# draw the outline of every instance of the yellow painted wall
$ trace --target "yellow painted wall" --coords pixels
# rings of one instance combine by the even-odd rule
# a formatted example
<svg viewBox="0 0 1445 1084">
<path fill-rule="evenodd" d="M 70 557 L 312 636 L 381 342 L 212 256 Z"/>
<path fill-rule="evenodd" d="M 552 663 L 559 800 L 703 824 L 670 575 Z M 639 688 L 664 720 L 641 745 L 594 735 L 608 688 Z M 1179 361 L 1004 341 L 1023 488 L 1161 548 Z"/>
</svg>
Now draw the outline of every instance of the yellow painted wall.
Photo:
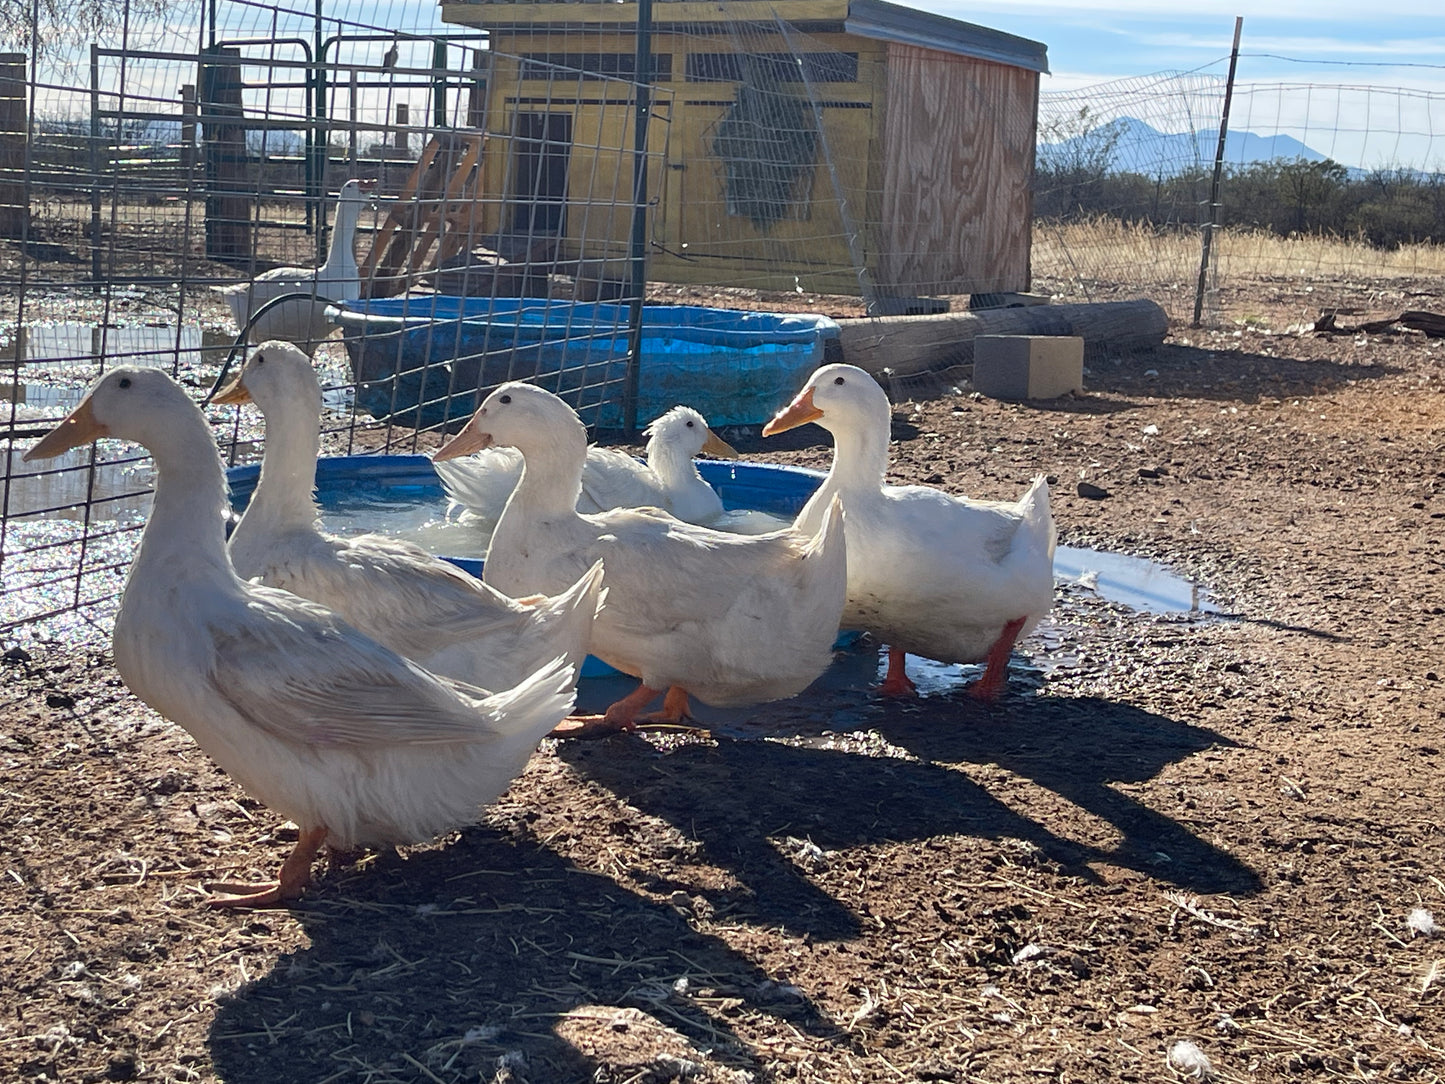
<svg viewBox="0 0 1445 1084">
<path fill-rule="evenodd" d="M 653 53 L 672 55 L 671 80 L 657 82 L 650 146 L 649 278 L 660 281 L 849 293 L 860 293 L 854 256 L 861 256 L 880 293 L 910 293 L 910 276 L 923 273 L 960 284 L 969 278 L 963 254 L 884 251 L 898 244 L 931 243 L 923 230 L 892 221 L 909 210 L 899 203 L 923 192 L 937 214 L 955 214 L 965 205 L 971 221 L 932 233 L 934 241 L 951 246 L 959 234 L 999 236 L 998 215 L 1014 212 L 1032 166 L 1032 145 L 1006 148 L 1025 156 L 1027 165 L 990 170 L 991 177 L 961 176 L 956 168 L 929 178 L 936 138 L 955 141 L 976 119 L 965 116 L 912 115 L 928 92 L 904 87 L 910 74 L 890 71 L 900 56 L 897 46 L 840 33 L 812 33 L 804 47 L 858 54 L 858 82 L 814 84 L 825 122 L 803 220 L 783 219 L 760 231 L 747 217 L 726 213 L 722 163 L 710 154 L 711 131 L 736 93 L 736 83 L 686 83 L 686 53 L 729 51 L 731 38 L 670 33 L 665 26 L 654 30 Z M 564 5 L 495 5 L 445 6 L 443 16 L 454 20 L 459 12 L 490 30 L 494 52 L 489 81 L 488 146 L 482 186 L 489 199 L 485 228 L 503 230 L 512 117 L 519 110 L 568 112 L 573 118 L 566 227 L 560 257 L 625 260 L 629 250 L 632 178 L 630 84 L 623 80 L 589 79 L 518 82 L 517 55 L 578 52 L 632 54 L 635 44 L 632 24 L 592 25 L 566 33 Z M 992 289 L 1027 287 L 1026 222 L 1022 257 L 995 242 L 969 246 L 975 256 L 1006 257 L 989 280 Z M 789 40 L 777 34 L 772 39 L 748 38 L 749 51 L 788 52 Z M 912 73 L 939 87 L 939 73 L 963 70 L 951 63 L 930 68 L 913 64 Z M 1007 178 L 1008 208 L 991 207 L 986 185 Z M 1033 102 L 1001 96 L 997 106 L 1028 109 L 1025 127 L 1031 134 Z M 1009 69 L 1011 85 L 1037 87 L 1037 75 Z M 846 10 L 846 0 L 798 0 L 821 9 Z M 583 5 L 593 16 L 631 5 Z M 914 103 L 889 110 L 889 93 Z M 808 87 L 800 82 L 795 89 L 808 102 Z M 841 190 L 847 212 L 841 212 L 835 190 Z M 548 26 L 542 20 L 549 11 L 557 21 Z"/>
</svg>

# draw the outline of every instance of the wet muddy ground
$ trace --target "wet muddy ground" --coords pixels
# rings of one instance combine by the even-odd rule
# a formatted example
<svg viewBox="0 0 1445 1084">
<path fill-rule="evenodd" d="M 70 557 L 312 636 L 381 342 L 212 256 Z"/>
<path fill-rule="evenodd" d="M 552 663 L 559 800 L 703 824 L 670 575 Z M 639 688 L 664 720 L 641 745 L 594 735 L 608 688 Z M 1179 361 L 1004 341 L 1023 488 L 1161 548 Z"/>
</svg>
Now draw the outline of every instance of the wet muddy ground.
<svg viewBox="0 0 1445 1084">
<path fill-rule="evenodd" d="M 1151 558 L 1208 587 L 1217 615 L 1141 612 L 1070 586 L 1060 619 L 1020 647 L 1013 691 L 994 707 L 977 705 L 946 680 L 915 703 L 882 702 L 866 693 L 877 646 L 853 647 L 840 662 L 852 679 L 715 736 L 652 732 L 590 743 L 547 743 L 482 824 L 433 844 L 318 869 L 318 886 L 294 908 L 229 914 L 205 909 L 202 881 L 269 875 L 289 844 L 287 827 L 235 788 L 186 737 L 126 694 L 102 650 L 27 642 L 0 662 L 0 984 L 0 1080 L 290 1081 L 1155 1081 L 1207 1072 L 1223 1081 L 1440 1080 L 1444 1077 L 1445 841 L 1442 825 L 1445 346 L 1417 335 L 1324 337 L 1285 331 L 1316 316 L 1322 294 L 1263 286 L 1248 327 L 1176 332 L 1156 354 L 1091 363 L 1085 396 L 1021 405 L 954 394 L 896 405 L 893 478 L 1001 499 L 1048 473 L 1062 542 Z M 745 446 L 750 458 L 825 466 L 824 434 L 813 428 Z M 1442 307 L 1437 285 L 1371 294 L 1378 311 Z M 1108 492 L 1101 500 L 1079 496 L 1081 480 Z"/>
</svg>

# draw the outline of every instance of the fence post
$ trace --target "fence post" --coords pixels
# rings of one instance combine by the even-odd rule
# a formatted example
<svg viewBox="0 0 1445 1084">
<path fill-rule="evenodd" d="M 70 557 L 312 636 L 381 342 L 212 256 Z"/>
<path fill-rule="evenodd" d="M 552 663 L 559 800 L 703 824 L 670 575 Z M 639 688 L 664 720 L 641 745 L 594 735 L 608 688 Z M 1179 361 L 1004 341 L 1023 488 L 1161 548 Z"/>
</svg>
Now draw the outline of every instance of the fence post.
<svg viewBox="0 0 1445 1084">
<path fill-rule="evenodd" d="M 195 84 L 186 84 L 181 86 L 179 94 L 182 105 L 182 119 L 180 133 L 180 164 L 188 179 L 195 162 L 195 155 L 197 128 L 197 99 Z"/>
<path fill-rule="evenodd" d="M 468 100 L 466 126 L 472 128 L 484 128 L 486 112 L 487 82 L 491 53 L 477 49 L 474 54 L 472 70 L 472 76 L 468 90 Z"/>
<path fill-rule="evenodd" d="M 206 60 L 201 69 L 202 114 L 206 170 L 206 236 L 205 249 L 207 258 L 224 260 L 243 259 L 251 256 L 251 203 L 244 191 L 244 168 L 247 157 L 239 48 L 219 47 L 205 51 Z"/>
<path fill-rule="evenodd" d="M 353 68 L 349 74 L 348 147 L 348 178 L 357 176 L 358 140 L 357 108 L 358 104 L 358 72 Z"/>
<path fill-rule="evenodd" d="M 0 236 L 16 239 L 25 237 L 28 229 L 29 211 L 25 185 L 26 177 L 26 144 L 28 128 L 27 106 L 26 55 L 22 53 L 0 53 Z"/>
<path fill-rule="evenodd" d="M 92 285 L 93 292 L 101 293 L 103 277 L 102 255 L 103 251 L 100 161 L 100 144 L 102 133 L 100 110 L 99 67 L 99 43 L 92 42 L 90 46 L 90 102 L 91 110 L 88 149 L 88 162 L 90 174 L 90 234 Z"/>
<path fill-rule="evenodd" d="M 404 157 L 408 151 L 409 145 L 409 133 L 407 129 L 409 125 L 409 105 L 405 103 L 395 103 L 395 118 L 396 130 L 394 134 L 394 146 L 400 157 Z"/>
<path fill-rule="evenodd" d="M 649 125 L 652 113 L 651 98 L 652 0 L 638 0 L 634 77 L 633 192 L 630 238 L 630 289 L 628 351 L 623 403 L 623 427 L 630 440 L 636 438 L 641 386 L 641 362 L 646 281 L 648 183 L 647 153 Z"/>
<path fill-rule="evenodd" d="M 1203 305 L 1212 245 L 1213 232 L 1218 209 L 1223 165 L 1228 127 L 1228 121 L 1235 78 L 1243 20 L 1241 16 L 1236 18 L 1230 62 L 1220 123 L 1207 217 L 1203 227 L 1201 259 L 1195 298 L 1192 327 L 1197 329 L 1201 326 Z"/>
</svg>

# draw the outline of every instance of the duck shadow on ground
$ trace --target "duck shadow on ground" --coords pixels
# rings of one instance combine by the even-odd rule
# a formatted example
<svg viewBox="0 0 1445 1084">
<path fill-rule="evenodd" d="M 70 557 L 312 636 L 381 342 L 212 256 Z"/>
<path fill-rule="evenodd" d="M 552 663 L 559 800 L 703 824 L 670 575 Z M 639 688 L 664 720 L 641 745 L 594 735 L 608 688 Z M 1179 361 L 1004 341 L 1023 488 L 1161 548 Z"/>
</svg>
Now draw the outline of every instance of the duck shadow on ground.
<svg viewBox="0 0 1445 1084">
<path fill-rule="evenodd" d="M 595 1080 L 598 1064 L 555 1030 L 561 1015 L 580 1006 L 601 1006 L 602 1033 L 626 1031 L 606 1007 L 634 1007 L 672 1028 L 694 1045 L 689 1058 L 759 1072 L 758 1059 L 726 1020 L 754 1012 L 782 1018 L 804 1034 L 851 1049 L 850 1039 L 793 987 L 781 986 L 730 947 L 691 928 L 684 913 L 621 887 L 609 878 L 577 868 L 523 833 L 513 839 L 496 828 L 475 828 L 444 846 L 403 857 L 393 854 L 323 881 L 321 889 L 291 912 L 309 934 L 310 945 L 278 958 L 270 972 L 220 1001 L 208 1041 L 217 1077 L 232 1084 L 334 1079 L 491 1080 L 502 1059 L 522 1053 L 526 1079 L 578 1083 Z M 236 937 L 268 933 L 268 913 L 257 911 Z M 716 1007 L 731 1001 L 727 1019 Z"/>
<path fill-rule="evenodd" d="M 1262 886 L 1257 873 L 1178 822 L 1117 790 L 1113 784 L 1143 781 L 1196 752 L 1232 744 L 1216 732 L 1097 696 L 1068 698 L 1015 693 L 996 706 L 981 705 L 957 687 L 907 703 L 881 700 L 867 690 L 878 674 L 877 648 L 843 651 L 828 675 L 800 698 L 743 714 L 698 709 L 698 716 L 720 736 L 717 743 L 693 743 L 662 749 L 637 736 L 559 745 L 559 755 L 628 804 L 671 823 L 704 846 L 709 860 L 731 871 L 750 891 L 746 908 L 729 901 L 736 918 L 822 939 L 849 938 L 859 933 L 859 917 L 814 885 L 788 850 L 790 837 L 830 849 L 965 834 L 983 839 L 1022 839 L 1071 874 L 1095 880 L 1094 863 L 1131 869 L 1193 893 L 1251 894 Z M 1110 826 L 1122 839 L 1107 847 L 1070 837 L 1069 810 L 1042 821 L 1009 805 L 954 765 L 991 765 L 1040 786 Z"/>
</svg>

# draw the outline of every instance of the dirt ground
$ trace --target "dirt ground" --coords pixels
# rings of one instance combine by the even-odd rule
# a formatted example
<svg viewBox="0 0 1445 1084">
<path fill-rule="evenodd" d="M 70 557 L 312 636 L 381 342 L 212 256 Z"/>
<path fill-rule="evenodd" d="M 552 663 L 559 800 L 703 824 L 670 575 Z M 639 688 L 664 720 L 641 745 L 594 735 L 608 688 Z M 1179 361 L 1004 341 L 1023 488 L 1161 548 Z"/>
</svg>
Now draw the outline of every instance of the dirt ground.
<svg viewBox="0 0 1445 1084">
<path fill-rule="evenodd" d="M 1221 332 L 1180 329 L 1153 355 L 1092 363 L 1082 397 L 1012 405 L 961 394 L 897 404 L 892 478 L 1002 499 L 1049 473 L 1062 542 L 1152 557 L 1205 584 L 1220 614 L 1151 616 L 1087 599 L 1018 650 L 1011 694 L 985 708 L 952 687 L 907 704 L 833 691 L 799 703 L 768 739 L 639 734 L 590 743 L 547 743 L 483 824 L 429 845 L 318 870 L 318 885 L 293 908 L 217 914 L 204 906 L 203 880 L 271 875 L 288 845 L 288 828 L 234 787 L 185 736 L 127 695 L 104 654 L 14 647 L 0 664 L 0 901 L 0 1080 L 281 1082 L 1042 1081 L 1445 1080 L 1445 937 L 1445 833 L 1442 829 L 1445 345 L 1416 334 L 1324 337 L 1287 331 L 1331 302 L 1328 291 L 1269 284 L 1226 307 L 1249 318 Z M 1339 287 L 1373 313 L 1445 306 L 1440 283 Z M 830 450 L 814 428 L 745 447 L 751 458 L 824 465 Z M 843 660 L 871 674 L 876 646 Z M 1101 500 L 1078 495 L 1081 480 L 1108 491 Z"/>
</svg>

